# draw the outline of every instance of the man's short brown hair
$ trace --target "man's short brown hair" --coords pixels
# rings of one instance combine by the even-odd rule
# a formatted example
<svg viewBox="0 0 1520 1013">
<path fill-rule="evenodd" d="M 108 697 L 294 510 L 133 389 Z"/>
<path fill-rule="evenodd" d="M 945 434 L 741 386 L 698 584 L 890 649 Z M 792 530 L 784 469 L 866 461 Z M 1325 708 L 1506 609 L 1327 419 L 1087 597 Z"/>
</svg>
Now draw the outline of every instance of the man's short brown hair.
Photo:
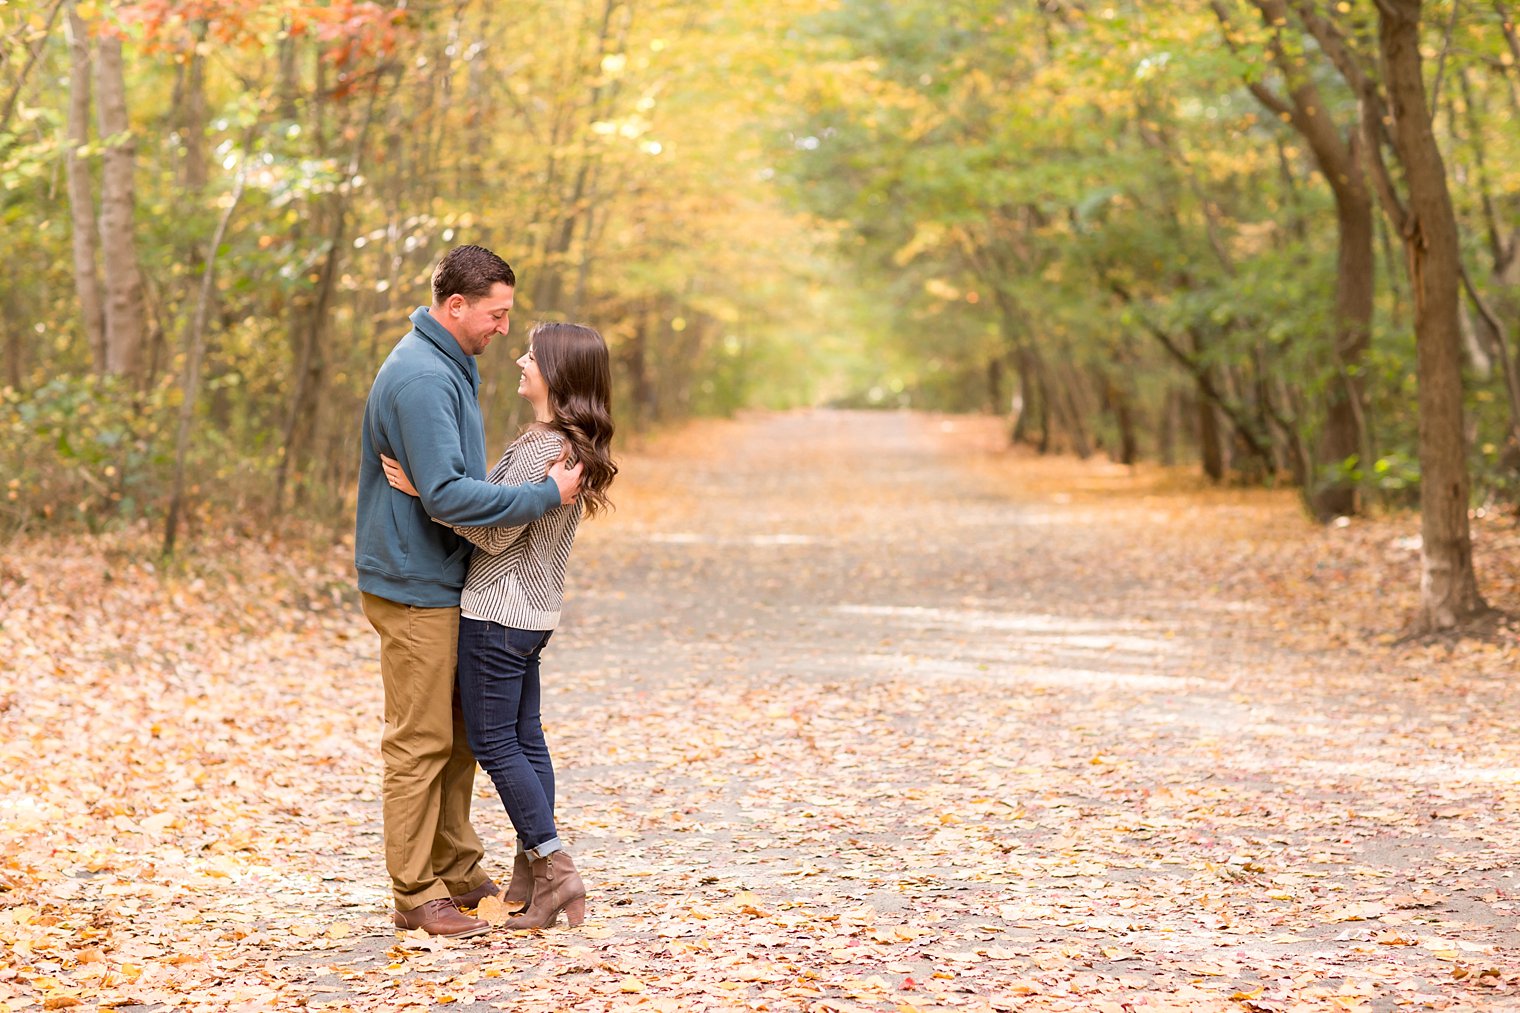
<svg viewBox="0 0 1520 1013">
<path fill-rule="evenodd" d="M 476 245 L 461 245 L 450 250 L 439 263 L 432 277 L 432 290 L 435 305 L 440 305 L 452 295 L 459 294 L 471 301 L 488 295 L 498 282 L 515 288 L 515 274 L 508 263 L 492 251 Z"/>
</svg>

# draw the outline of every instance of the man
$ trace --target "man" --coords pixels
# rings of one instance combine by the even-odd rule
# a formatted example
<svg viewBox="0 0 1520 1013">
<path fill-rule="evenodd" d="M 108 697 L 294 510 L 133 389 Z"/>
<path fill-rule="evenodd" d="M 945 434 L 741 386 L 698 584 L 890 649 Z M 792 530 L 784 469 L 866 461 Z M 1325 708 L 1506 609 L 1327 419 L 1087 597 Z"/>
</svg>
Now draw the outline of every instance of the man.
<svg viewBox="0 0 1520 1013">
<path fill-rule="evenodd" d="M 476 763 L 467 742 L 455 681 L 459 604 L 472 548 L 446 525 L 521 526 L 577 496 L 581 469 L 557 462 L 543 481 L 507 487 L 488 484 L 482 420 L 478 403 L 479 374 L 474 360 L 497 335 L 508 335 L 515 285 L 513 269 L 496 254 L 475 245 L 452 249 L 438 265 L 432 279 L 433 303 L 411 314 L 412 330 L 399 341 L 377 373 L 364 412 L 356 529 L 356 565 L 365 614 L 380 636 L 385 708 L 383 806 L 386 863 L 392 882 L 397 927 L 457 938 L 483 934 L 490 926 L 461 912 L 498 889 L 480 867 L 484 850 L 468 818 Z M 417 488 L 418 499 L 391 489 L 382 471 L 381 454 L 396 458 Z"/>
</svg>

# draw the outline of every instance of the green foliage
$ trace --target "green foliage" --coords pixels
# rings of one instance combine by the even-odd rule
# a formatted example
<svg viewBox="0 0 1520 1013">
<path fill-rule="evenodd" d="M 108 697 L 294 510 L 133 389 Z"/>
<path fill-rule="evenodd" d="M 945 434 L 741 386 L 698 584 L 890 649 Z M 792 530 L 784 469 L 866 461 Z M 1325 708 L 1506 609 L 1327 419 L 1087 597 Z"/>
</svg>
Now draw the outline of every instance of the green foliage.
<svg viewBox="0 0 1520 1013">
<path fill-rule="evenodd" d="M 69 56 L 61 30 L 50 38 L 0 142 L 0 210 L 8 245 L 0 312 L 8 412 L 15 414 L 13 518 L 142 516 L 164 508 L 166 432 L 181 401 L 186 340 L 211 237 L 238 167 L 247 165 L 246 190 L 221 248 L 190 460 L 196 501 L 222 509 L 254 503 L 338 516 L 357 462 L 354 429 L 372 373 L 428 294 L 430 267 L 448 246 L 473 241 L 500 249 L 518 270 L 518 336 L 538 317 L 574 317 L 598 326 L 613 346 L 619 423 L 627 431 L 693 414 L 820 403 L 1003 411 L 1022 394 L 1029 437 L 1060 449 L 1201 445 L 1180 404 L 1218 398 L 1234 473 L 1265 481 L 1291 471 L 1307 485 L 1349 478 L 1390 501 L 1409 495 L 1416 438 L 1408 298 L 1390 236 L 1379 269 L 1373 351 L 1358 368 L 1368 387 L 1369 446 L 1348 461 L 1314 459 L 1341 364 L 1334 350 L 1335 207 L 1307 145 L 1246 87 L 1286 88 L 1281 61 L 1302 59 L 1337 124 L 1354 121 L 1356 100 L 1303 32 L 1275 39 L 1251 3 L 1229 0 L 1230 43 L 1212 9 L 1139 0 L 1096 7 L 915 0 L 782 0 L 698 9 L 674 0 L 599 9 L 472 3 L 400 11 L 369 4 L 137 3 L 80 6 L 94 29 L 124 32 L 138 170 L 136 229 L 152 347 L 142 377 L 95 379 L 71 272 L 75 222 L 94 229 L 93 209 L 71 210 L 63 182 Z M 1504 120 L 1515 73 L 1495 17 L 1472 7 L 1455 20 L 1437 126 L 1450 152 L 1469 265 L 1482 293 L 1513 330 L 1520 299 L 1498 262 L 1520 205 L 1520 141 Z M 1497 369 L 1470 382 L 1477 495 L 1507 497 L 1520 480 L 1504 464 L 1511 421 Z M 504 440 L 515 420 L 510 341 L 481 361 L 489 439 Z M 204 59 L 204 122 L 187 126 L 194 55 Z M 1362 44 L 1372 14 L 1359 8 L 1339 21 Z M 1241 434 L 1265 443 L 1270 462 L 1243 460 Z M 197 150 L 210 170 L 202 187 L 185 178 Z M 99 175 L 102 140 L 81 148 L 89 173 Z M 59 434 L 81 403 L 88 425 Z"/>
<path fill-rule="evenodd" d="M 135 242 L 145 281 L 150 350 L 141 377 L 98 378 L 77 305 L 70 244 L 76 227 L 95 229 L 95 209 L 71 209 L 63 179 L 70 57 L 62 27 L 53 32 L 0 145 L 0 203 L 8 244 L 0 319 L 9 409 L 28 412 L 12 444 L 14 520 L 153 516 L 165 508 L 167 435 L 182 399 L 186 343 L 213 232 L 239 166 L 247 165 L 246 188 L 221 248 L 190 456 L 192 499 L 213 509 L 281 507 L 330 517 L 342 514 L 357 462 L 356 424 L 372 374 L 428 293 L 431 266 L 449 246 L 472 241 L 499 249 L 519 272 L 517 338 L 536 317 L 577 317 L 599 327 L 613 345 L 622 431 L 695 413 L 727 413 L 747 404 L 812 404 L 832 365 L 821 356 L 829 314 L 805 311 L 831 266 L 815 254 L 819 225 L 780 206 L 759 134 L 769 128 L 785 74 L 776 40 L 797 12 L 787 4 L 741 5 L 699 14 L 680 2 L 574 12 L 543 3 L 501 12 L 482 2 L 402 12 L 373 4 L 135 3 L 78 6 L 91 31 L 122 33 L 137 161 Z M 515 404 L 511 341 L 481 362 L 491 440 L 506 439 Z M 80 398 L 110 427 L 57 434 Z M 205 118 L 191 123 L 191 64 L 199 55 Z M 98 183 L 103 145 L 98 138 L 78 149 Z M 203 187 L 186 183 L 197 151 L 209 169 Z"/>
<path fill-rule="evenodd" d="M 1224 3 L 1231 42 L 1213 9 L 1136 2 L 1093 9 L 849 0 L 805 23 L 816 69 L 793 86 L 799 110 L 787 134 L 786 180 L 796 200 L 841 227 L 841 252 L 852 267 L 850 282 L 888 295 L 894 308 L 877 361 L 917 357 L 937 370 L 899 371 L 908 401 L 952 408 L 977 408 L 988 396 L 976 379 L 1001 360 L 1047 394 L 1040 426 L 1070 429 L 1068 446 L 1080 446 L 1083 428 L 1113 446 L 1119 401 L 1153 434 L 1178 392 L 1220 401 L 1231 422 L 1271 450 L 1271 466 L 1250 465 L 1259 478 L 1290 467 L 1308 487 L 1352 478 L 1371 497 L 1405 503 L 1418 482 L 1407 296 L 1399 256 L 1383 246 L 1371 355 L 1349 368 L 1367 384 L 1370 466 L 1314 458 L 1346 365 L 1335 350 L 1335 208 L 1307 144 L 1247 89 L 1248 84 L 1287 94 L 1282 61 L 1302 61 L 1335 124 L 1356 124 L 1357 100 L 1302 30 L 1275 35 L 1253 3 Z M 1491 15 L 1471 13 L 1457 22 L 1462 53 L 1452 50 L 1446 89 L 1452 112 L 1437 122 L 1483 179 L 1465 171 L 1453 180 L 1473 225 L 1520 200 L 1514 133 L 1479 108 L 1505 105 L 1504 40 Z M 1479 437 L 1474 455 L 1479 491 L 1498 488 L 1508 419 L 1494 373 L 1474 380 L 1470 410 Z M 1337 23 L 1363 46 L 1376 16 L 1362 8 Z M 1486 284 L 1510 324 L 1520 317 L 1520 297 Z M 1502 230 L 1486 244 L 1471 238 L 1474 259 L 1508 241 Z M 882 387 L 862 376 L 853 401 Z"/>
<path fill-rule="evenodd" d="M 168 382 L 140 395 L 117 378 L 87 375 L 55 377 L 26 394 L 9 387 L 0 390 L 0 428 L 5 434 L 0 465 L 10 477 L 6 494 L 6 509 L 16 525 L 73 516 L 94 528 L 112 516 L 137 517 L 152 498 L 170 457 L 164 423 L 178 394 Z"/>
</svg>

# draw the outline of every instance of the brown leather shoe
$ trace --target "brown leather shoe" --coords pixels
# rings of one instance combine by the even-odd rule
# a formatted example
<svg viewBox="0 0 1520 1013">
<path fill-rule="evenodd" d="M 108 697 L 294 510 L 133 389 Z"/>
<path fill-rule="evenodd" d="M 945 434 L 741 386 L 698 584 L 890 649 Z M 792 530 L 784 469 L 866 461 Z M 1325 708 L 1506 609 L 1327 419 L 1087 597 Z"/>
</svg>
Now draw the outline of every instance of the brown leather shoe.
<svg viewBox="0 0 1520 1013">
<path fill-rule="evenodd" d="M 464 894 L 456 896 L 451 896 L 450 900 L 460 909 L 471 908 L 478 906 L 480 902 L 489 896 L 496 896 L 500 894 L 500 889 L 489 877 L 482 885 Z"/>
<path fill-rule="evenodd" d="M 468 938 L 484 934 L 490 931 L 491 926 L 486 922 L 463 914 L 449 898 L 437 898 L 411 910 L 394 912 L 393 921 L 397 928 L 411 930 L 420 928 L 431 935 L 453 938 Z"/>
</svg>

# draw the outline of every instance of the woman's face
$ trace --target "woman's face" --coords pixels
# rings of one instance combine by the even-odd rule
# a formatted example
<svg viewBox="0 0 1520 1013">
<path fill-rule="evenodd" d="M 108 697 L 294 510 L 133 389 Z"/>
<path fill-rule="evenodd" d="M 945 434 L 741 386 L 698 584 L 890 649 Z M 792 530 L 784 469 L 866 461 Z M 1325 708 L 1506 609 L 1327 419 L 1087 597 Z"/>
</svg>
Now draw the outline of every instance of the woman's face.
<svg viewBox="0 0 1520 1013">
<path fill-rule="evenodd" d="M 536 415 L 540 421 L 548 421 L 549 391 L 536 360 L 531 342 L 526 352 L 517 361 L 517 365 L 523 370 L 517 392 L 534 406 Z"/>
</svg>

